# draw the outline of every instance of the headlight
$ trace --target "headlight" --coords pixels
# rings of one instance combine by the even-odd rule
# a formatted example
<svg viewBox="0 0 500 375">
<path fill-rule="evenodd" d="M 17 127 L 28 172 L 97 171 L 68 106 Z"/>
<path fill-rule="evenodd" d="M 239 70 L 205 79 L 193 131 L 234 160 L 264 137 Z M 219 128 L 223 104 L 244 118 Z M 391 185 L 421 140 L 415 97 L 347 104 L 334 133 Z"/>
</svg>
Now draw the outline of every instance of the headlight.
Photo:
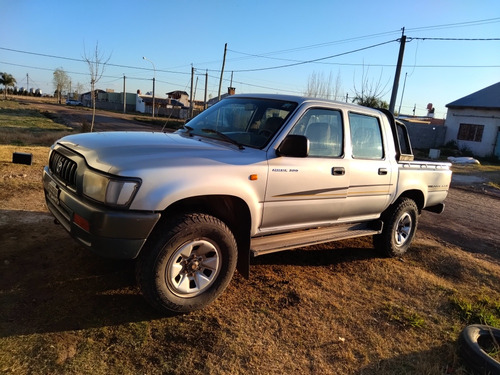
<svg viewBox="0 0 500 375">
<path fill-rule="evenodd" d="M 84 172 L 83 185 L 83 194 L 90 198 L 106 204 L 112 205 L 125 206 L 131 202 L 139 186 L 139 181 L 129 180 L 113 179 L 97 173 L 88 170 Z"/>
</svg>

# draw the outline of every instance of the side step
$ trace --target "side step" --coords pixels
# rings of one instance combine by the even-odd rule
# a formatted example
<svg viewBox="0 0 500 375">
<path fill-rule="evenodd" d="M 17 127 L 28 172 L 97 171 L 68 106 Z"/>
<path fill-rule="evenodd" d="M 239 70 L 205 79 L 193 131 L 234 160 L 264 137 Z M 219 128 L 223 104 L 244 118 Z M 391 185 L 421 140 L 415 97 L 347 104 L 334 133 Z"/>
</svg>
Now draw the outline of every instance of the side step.
<svg viewBox="0 0 500 375">
<path fill-rule="evenodd" d="M 334 226 L 318 228 L 264 236 L 252 238 L 250 248 L 253 257 L 266 254 L 295 248 L 351 238 L 381 234 L 383 227 L 383 223 L 380 219 L 376 221 L 365 223 L 356 223 L 342 224 Z"/>
</svg>

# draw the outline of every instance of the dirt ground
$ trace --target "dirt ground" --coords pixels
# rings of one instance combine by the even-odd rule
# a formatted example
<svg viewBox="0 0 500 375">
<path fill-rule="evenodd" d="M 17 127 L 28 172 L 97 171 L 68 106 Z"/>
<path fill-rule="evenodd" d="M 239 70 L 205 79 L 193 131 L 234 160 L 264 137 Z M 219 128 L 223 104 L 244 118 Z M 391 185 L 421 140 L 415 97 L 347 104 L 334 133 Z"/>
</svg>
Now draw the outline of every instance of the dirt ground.
<svg viewBox="0 0 500 375">
<path fill-rule="evenodd" d="M 412 251 L 403 259 L 379 258 L 374 254 L 370 237 L 318 246 L 313 257 L 307 248 L 260 257 L 252 261 L 250 281 L 237 275 L 221 298 L 202 311 L 171 319 L 160 316 L 149 307 L 134 284 L 134 263 L 100 258 L 75 242 L 60 225 L 56 225 L 45 206 L 41 182 L 42 170 L 47 161 L 48 147 L 2 146 L 4 150 L 0 160 L 0 373 L 34 374 L 55 373 L 133 374 L 138 373 L 202 373 L 206 365 L 215 374 L 267 373 L 356 374 L 464 374 L 455 355 L 456 325 L 449 300 L 453 296 L 482 295 L 483 291 L 493 290 L 491 301 L 497 301 L 500 259 L 500 196 L 478 179 L 469 179 L 455 174 L 443 215 L 423 212 Z M 33 166 L 13 165 L 9 157 L 16 151 L 33 153 Z M 410 328 L 399 321 L 421 324 L 414 317 L 425 320 L 424 328 Z"/>
<path fill-rule="evenodd" d="M 125 114 L 100 110 L 96 110 L 95 125 L 94 131 L 115 131 L 119 130 L 136 131 L 150 131 L 159 130 L 158 127 L 154 127 L 144 123 L 135 120 L 136 114 Z M 55 113 L 60 118 L 64 118 L 65 125 L 69 126 L 77 130 L 80 130 L 84 121 L 91 123 L 92 112 L 90 108 L 76 106 L 63 106 L 56 104 L 31 101 L 30 106 L 37 109 L 42 112 Z"/>
</svg>

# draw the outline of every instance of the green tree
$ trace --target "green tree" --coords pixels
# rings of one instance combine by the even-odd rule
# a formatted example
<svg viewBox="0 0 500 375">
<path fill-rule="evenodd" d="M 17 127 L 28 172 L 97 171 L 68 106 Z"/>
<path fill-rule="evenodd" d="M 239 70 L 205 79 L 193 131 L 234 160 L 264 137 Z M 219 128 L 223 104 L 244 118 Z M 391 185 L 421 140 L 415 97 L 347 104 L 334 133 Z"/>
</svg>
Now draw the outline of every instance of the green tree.
<svg viewBox="0 0 500 375">
<path fill-rule="evenodd" d="M 389 108 L 389 104 L 381 99 L 375 96 L 368 96 L 360 97 L 356 96 L 353 100 L 353 104 L 354 103 L 364 106 L 374 108 L 382 108 L 387 109 Z"/>
<path fill-rule="evenodd" d="M 14 87 L 16 83 L 16 79 L 10 74 L 3 72 L 2 74 L 1 72 L 0 82 L 4 87 L 4 94 L 5 100 L 7 97 L 7 93 L 9 85 L 10 86 Z"/>
<path fill-rule="evenodd" d="M 359 89 L 354 85 L 355 98 L 351 102 L 368 107 L 377 108 L 384 108 L 389 109 L 389 104 L 381 99 L 387 92 L 386 91 L 387 82 L 385 85 L 382 85 L 382 71 L 378 80 L 378 81 L 373 80 L 368 77 L 368 68 L 365 73 L 364 66 L 361 79 L 361 88 Z"/>
<path fill-rule="evenodd" d="M 58 68 L 54 71 L 53 76 L 53 83 L 55 90 L 55 95 L 56 93 L 58 99 L 58 103 L 61 104 L 61 99 L 62 91 L 69 88 L 70 80 L 70 79 L 66 72 L 61 68 Z"/>
</svg>

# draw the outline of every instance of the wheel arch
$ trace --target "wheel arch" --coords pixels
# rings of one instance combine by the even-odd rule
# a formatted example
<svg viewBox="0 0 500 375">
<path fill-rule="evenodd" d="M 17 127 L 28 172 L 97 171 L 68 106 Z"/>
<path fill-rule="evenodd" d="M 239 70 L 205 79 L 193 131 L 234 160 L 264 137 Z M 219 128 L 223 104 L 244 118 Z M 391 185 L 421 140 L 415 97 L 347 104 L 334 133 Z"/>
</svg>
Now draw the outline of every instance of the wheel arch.
<svg viewBox="0 0 500 375">
<path fill-rule="evenodd" d="M 419 214 L 420 214 L 423 208 L 425 203 L 425 199 L 424 194 L 423 192 L 419 190 L 414 189 L 412 190 L 408 190 L 401 193 L 391 206 L 393 205 L 402 198 L 407 198 L 411 199 L 416 203 L 418 210 Z"/>
<path fill-rule="evenodd" d="M 235 237 L 238 248 L 238 256 L 237 269 L 244 277 L 249 278 L 250 248 L 251 212 L 246 202 L 238 197 L 227 195 L 208 195 L 206 196 L 199 196 L 186 198 L 176 202 L 165 209 L 162 213 L 162 217 L 167 218 L 182 213 L 193 212 L 204 213 L 216 217 L 225 223 L 229 228 Z"/>
</svg>

